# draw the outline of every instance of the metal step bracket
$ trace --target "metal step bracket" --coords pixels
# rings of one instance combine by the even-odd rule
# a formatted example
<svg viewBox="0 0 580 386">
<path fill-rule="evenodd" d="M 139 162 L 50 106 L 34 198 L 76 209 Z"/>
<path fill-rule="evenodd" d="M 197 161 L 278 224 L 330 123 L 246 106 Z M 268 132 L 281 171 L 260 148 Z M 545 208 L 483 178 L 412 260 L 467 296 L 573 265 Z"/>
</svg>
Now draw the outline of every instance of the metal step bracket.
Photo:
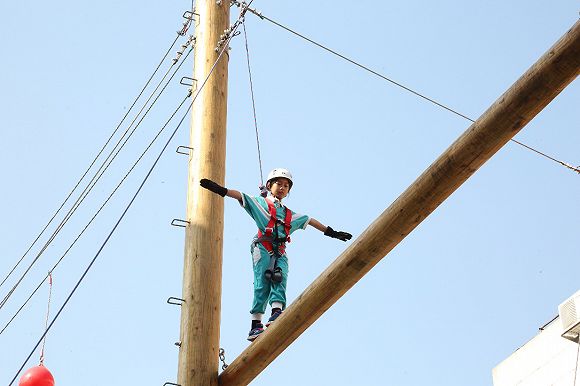
<svg viewBox="0 0 580 386">
<path fill-rule="evenodd" d="M 173 219 L 171 223 L 172 226 L 182 227 L 186 228 L 190 223 L 189 221 L 178 219 Z"/>
<path fill-rule="evenodd" d="M 192 153 L 194 149 L 192 147 L 184 146 L 181 145 L 176 148 L 176 153 L 186 155 L 191 155 L 191 151 Z M 183 149 L 187 149 L 187 152 L 183 151 Z"/>
<path fill-rule="evenodd" d="M 184 302 L 185 304 L 185 300 L 180 298 L 174 297 L 170 297 L 167 299 L 167 303 L 173 305 L 177 305 L 181 306 Z"/>
<path fill-rule="evenodd" d="M 180 84 L 183 85 L 191 87 L 193 90 L 197 90 L 197 79 L 195 79 L 191 77 L 183 76 L 180 81 Z"/>
</svg>

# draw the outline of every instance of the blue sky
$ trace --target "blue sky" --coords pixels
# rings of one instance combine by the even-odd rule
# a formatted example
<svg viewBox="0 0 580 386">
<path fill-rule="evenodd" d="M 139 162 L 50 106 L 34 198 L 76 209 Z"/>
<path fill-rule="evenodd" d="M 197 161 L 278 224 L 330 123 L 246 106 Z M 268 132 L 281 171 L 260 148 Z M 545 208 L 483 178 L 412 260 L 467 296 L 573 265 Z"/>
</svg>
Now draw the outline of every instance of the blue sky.
<svg viewBox="0 0 580 386">
<path fill-rule="evenodd" d="M 579 289 L 580 250 L 578 246 L 580 175 L 515 144 L 509 143 L 475 174 L 262 373 L 252 385 L 295 384 L 491 385 L 491 369 L 537 333 L 538 328 L 557 314 L 557 305 Z M 3 183 L 0 204 L 0 275 L 4 278 L 60 205 L 119 122 L 177 34 L 190 2 L 2 2 L 0 82 L 0 167 Z M 264 171 L 281 166 L 292 170 L 296 182 L 286 205 L 356 237 L 468 126 L 469 122 L 387 83 L 251 15 L 246 17 Z M 294 1 L 273 3 L 256 0 L 252 4 L 266 15 L 475 120 L 478 116 L 578 20 L 577 1 L 401 2 Z M 184 231 L 170 226 L 171 219 L 185 217 L 187 159 L 172 150 L 189 142 L 187 118 L 145 187 L 48 335 L 45 362 L 59 385 L 162 384 L 176 380 L 180 308 L 164 303 L 169 296 L 181 296 Z M 2 328 L 61 256 L 188 91 L 175 80 L 191 74 L 191 56 L 107 172 L 0 311 Z M 249 243 L 255 231 L 253 223 L 233 199 L 225 201 L 225 218 L 221 340 L 229 364 L 247 345 L 252 282 Z M 226 185 L 253 194 L 260 180 L 243 39 L 242 35 L 231 41 Z M 162 146 L 158 142 L 55 270 L 51 309 L 54 316 L 131 198 Z M 523 142 L 572 165 L 580 165 L 579 88 L 575 81 L 515 137 Z M 0 382 L 9 383 L 42 334 L 49 290 L 45 284 L 0 337 Z M 289 300 L 295 299 L 346 247 L 311 228 L 294 236 L 288 250 L 290 258 Z M 3 297 L 40 249 L 39 243 L 0 290 Z M 37 351 L 26 367 L 38 364 Z"/>
</svg>

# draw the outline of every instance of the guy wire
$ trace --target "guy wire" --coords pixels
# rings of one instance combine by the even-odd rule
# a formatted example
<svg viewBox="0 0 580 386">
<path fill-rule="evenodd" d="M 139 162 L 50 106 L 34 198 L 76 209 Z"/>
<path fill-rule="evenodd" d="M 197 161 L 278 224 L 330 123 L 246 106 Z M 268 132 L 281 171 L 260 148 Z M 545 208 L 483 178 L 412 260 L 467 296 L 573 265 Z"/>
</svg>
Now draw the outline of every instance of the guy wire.
<svg viewBox="0 0 580 386">
<path fill-rule="evenodd" d="M 48 222 L 44 227 L 21 257 L 10 271 L 0 283 L 0 288 L 3 285 L 16 269 L 28 253 L 44 233 L 72 195 L 98 159 L 110 142 L 137 102 L 157 72 L 163 62 L 169 53 L 173 48 L 179 37 L 179 34 L 170 46 L 152 74 L 139 93 L 126 113 L 100 150 L 90 164 L 86 170 L 77 182 L 60 206 L 52 216 Z"/>
<path fill-rule="evenodd" d="M 1 310 L 8 300 L 30 270 L 67 222 L 72 216 L 72 215 L 84 200 L 111 164 L 147 115 L 162 94 L 184 62 L 192 50 L 190 46 L 190 49 L 184 57 L 153 102 L 148 108 L 137 124 L 118 149 L 111 159 L 109 159 L 127 133 L 131 126 L 128 128 L 112 150 L 105 162 L 110 162 L 106 165 L 103 163 L 95 175 L 83 191 L 72 207 L 32 262 L 17 282 L 0 303 Z M 163 78 L 159 83 L 155 90 L 151 95 L 146 103 L 131 124 L 132 125 L 161 84 L 173 66 L 173 63 Z M 95 219 L 93 217 L 87 226 Z M 86 230 L 86 226 L 81 234 Z M 91 182 L 94 185 L 90 186 Z M 97 176 L 100 171 L 101 174 Z"/>
</svg>

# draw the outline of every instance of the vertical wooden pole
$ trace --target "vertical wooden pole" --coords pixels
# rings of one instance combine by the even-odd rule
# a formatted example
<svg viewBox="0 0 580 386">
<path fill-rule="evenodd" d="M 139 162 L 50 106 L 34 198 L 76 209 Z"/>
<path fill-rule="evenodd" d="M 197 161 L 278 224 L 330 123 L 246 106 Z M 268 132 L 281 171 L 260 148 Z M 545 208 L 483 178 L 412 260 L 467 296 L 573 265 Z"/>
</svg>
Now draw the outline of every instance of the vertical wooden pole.
<svg viewBox="0 0 580 386">
<path fill-rule="evenodd" d="M 193 104 L 190 145 L 193 149 L 189 164 L 187 204 L 187 219 L 189 223 L 186 229 L 183 280 L 183 298 L 186 302 L 182 305 L 178 377 L 178 384 L 184 386 L 217 385 L 219 345 L 223 235 L 223 199 L 199 186 L 200 178 L 209 178 L 223 185 L 225 173 L 228 55 L 224 54 Z M 195 34 L 196 38 L 194 74 L 200 88 L 220 54 L 216 50 L 220 37 L 229 26 L 229 1 L 197 0 L 196 5 Z"/>
</svg>

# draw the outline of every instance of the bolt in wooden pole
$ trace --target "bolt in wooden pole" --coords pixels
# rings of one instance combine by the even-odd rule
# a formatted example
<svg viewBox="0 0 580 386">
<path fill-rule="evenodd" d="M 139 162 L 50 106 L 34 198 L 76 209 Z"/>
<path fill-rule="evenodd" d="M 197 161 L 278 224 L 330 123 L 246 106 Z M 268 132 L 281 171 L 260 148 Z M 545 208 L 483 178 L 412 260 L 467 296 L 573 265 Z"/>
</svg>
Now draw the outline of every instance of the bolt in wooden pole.
<svg viewBox="0 0 580 386">
<path fill-rule="evenodd" d="M 218 365 L 221 292 L 223 220 L 223 199 L 199 186 L 200 178 L 209 178 L 223 185 L 225 173 L 228 55 L 223 55 L 193 104 L 190 146 L 194 149 L 189 162 L 187 205 L 187 219 L 189 223 L 186 229 L 183 280 L 183 298 L 186 302 L 182 305 L 178 377 L 178 384 L 184 386 L 217 385 Z M 195 33 L 196 40 L 195 51 L 194 77 L 200 88 L 220 54 L 216 50 L 220 37 L 229 26 L 229 1 L 197 0 L 196 4 Z"/>
<path fill-rule="evenodd" d="M 232 362 L 219 378 L 219 386 L 247 385 L 269 364 L 417 226 L 479 168 L 484 163 L 490 158 L 568 85 L 577 77 L 580 69 L 580 22 L 578 22 L 517 81 L 462 135 L 388 208 L 307 288 L 274 324 Z"/>
</svg>

